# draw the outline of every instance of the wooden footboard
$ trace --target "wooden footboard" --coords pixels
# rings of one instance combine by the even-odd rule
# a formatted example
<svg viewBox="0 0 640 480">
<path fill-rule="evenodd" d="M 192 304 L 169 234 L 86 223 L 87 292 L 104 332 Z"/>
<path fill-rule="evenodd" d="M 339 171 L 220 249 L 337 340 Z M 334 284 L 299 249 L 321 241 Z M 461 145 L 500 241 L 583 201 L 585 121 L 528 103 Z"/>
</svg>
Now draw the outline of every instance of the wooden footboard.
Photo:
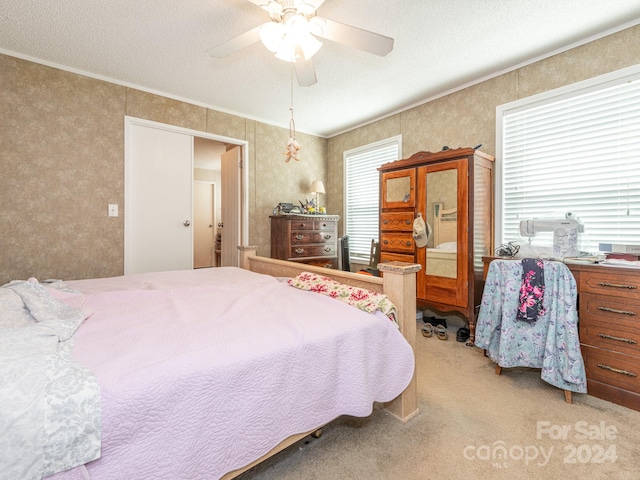
<svg viewBox="0 0 640 480">
<path fill-rule="evenodd" d="M 402 333 L 413 350 L 415 350 L 416 316 L 416 272 L 420 270 L 421 265 L 401 262 L 380 263 L 377 268 L 384 273 L 383 278 L 363 275 L 293 262 L 256 256 L 257 247 L 238 247 L 240 251 L 240 267 L 256 272 L 278 277 L 294 277 L 303 271 L 321 274 L 345 284 L 386 294 L 395 305 L 398 311 L 398 322 Z M 384 406 L 387 412 L 404 422 L 418 415 L 416 374 L 415 370 L 412 380 L 402 394 Z M 298 441 L 314 433 L 317 429 L 308 432 L 292 435 L 262 457 L 243 468 L 227 473 L 221 480 L 229 480 L 234 478 Z"/>
</svg>

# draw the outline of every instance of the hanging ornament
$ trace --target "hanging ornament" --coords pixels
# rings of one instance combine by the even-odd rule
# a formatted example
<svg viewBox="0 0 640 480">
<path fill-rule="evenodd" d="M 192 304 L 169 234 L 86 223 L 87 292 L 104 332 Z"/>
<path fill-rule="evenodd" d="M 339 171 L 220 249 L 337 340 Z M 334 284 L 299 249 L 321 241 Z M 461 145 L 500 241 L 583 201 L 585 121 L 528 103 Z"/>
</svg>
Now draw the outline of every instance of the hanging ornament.
<svg viewBox="0 0 640 480">
<path fill-rule="evenodd" d="M 285 162 L 288 162 L 292 159 L 299 161 L 298 152 L 301 148 L 299 143 L 295 140 L 295 123 L 293 117 L 293 107 L 290 108 L 291 114 L 289 130 L 289 137 L 284 155 L 285 157 Z"/>
<path fill-rule="evenodd" d="M 285 162 L 289 162 L 292 159 L 299 161 L 298 152 L 301 148 L 300 144 L 296 141 L 295 136 L 295 124 L 293 116 L 293 74 L 291 80 L 291 104 L 289 109 L 290 111 L 289 137 L 284 154 L 285 158 Z"/>
</svg>

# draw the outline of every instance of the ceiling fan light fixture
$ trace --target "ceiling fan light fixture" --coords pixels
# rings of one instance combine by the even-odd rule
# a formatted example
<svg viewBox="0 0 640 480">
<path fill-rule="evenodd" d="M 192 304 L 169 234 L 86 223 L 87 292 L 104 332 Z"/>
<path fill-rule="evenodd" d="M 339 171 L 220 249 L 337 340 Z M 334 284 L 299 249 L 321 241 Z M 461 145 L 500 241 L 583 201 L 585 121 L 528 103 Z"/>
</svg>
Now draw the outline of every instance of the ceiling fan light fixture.
<svg viewBox="0 0 640 480">
<path fill-rule="evenodd" d="M 263 25 L 260 29 L 260 37 L 262 42 L 267 49 L 275 53 L 279 50 L 286 32 L 284 25 L 282 23 L 270 22 Z"/>
<path fill-rule="evenodd" d="M 275 55 L 275 57 L 286 62 L 295 63 L 297 57 L 303 54 L 300 51 L 296 49 L 296 44 L 289 35 L 285 35 Z"/>
<path fill-rule="evenodd" d="M 276 53 L 276 58 L 289 62 L 294 63 L 300 58 L 309 59 L 318 52 L 322 45 L 323 44 L 310 34 L 306 34 L 308 35 L 300 39 L 294 40 L 290 35 L 286 35 Z"/>
<path fill-rule="evenodd" d="M 309 23 L 305 17 L 296 14 L 289 16 L 286 20 L 283 28 L 285 32 L 281 38 L 276 49 L 271 51 L 276 51 L 276 58 L 293 63 L 299 58 L 310 59 L 321 47 L 323 44 L 310 33 L 310 27 Z M 265 46 L 271 50 L 270 46 L 265 43 Z M 276 44 L 275 40 L 272 45 Z"/>
<path fill-rule="evenodd" d="M 321 36 L 323 35 L 323 31 L 326 25 L 326 21 L 323 19 L 318 17 L 314 17 L 309 20 L 310 33 Z"/>
</svg>

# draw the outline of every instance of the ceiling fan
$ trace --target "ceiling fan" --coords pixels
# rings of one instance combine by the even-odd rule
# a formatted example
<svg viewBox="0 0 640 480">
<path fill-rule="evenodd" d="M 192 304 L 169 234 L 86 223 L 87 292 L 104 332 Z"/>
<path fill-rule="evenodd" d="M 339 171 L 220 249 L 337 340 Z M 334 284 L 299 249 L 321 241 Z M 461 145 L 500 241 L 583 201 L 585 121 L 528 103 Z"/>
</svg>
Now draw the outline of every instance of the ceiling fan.
<svg viewBox="0 0 640 480">
<path fill-rule="evenodd" d="M 394 41 L 392 38 L 317 16 L 316 11 L 326 0 L 247 0 L 268 12 L 272 20 L 208 50 L 208 54 L 214 57 L 224 57 L 261 40 L 266 47 L 273 52 L 277 58 L 294 63 L 299 86 L 310 86 L 317 82 L 312 57 L 323 45 L 316 36 L 384 57 L 392 50 Z"/>
</svg>

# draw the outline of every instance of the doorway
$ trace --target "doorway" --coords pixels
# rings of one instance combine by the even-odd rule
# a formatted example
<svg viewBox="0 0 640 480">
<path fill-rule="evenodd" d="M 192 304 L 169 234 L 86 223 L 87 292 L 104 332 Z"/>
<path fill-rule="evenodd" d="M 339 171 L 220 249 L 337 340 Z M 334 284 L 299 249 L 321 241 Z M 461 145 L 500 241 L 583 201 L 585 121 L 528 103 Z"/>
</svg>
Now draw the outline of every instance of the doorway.
<svg viewBox="0 0 640 480">
<path fill-rule="evenodd" d="M 212 186 L 212 199 L 227 192 L 237 199 L 240 207 L 232 212 L 226 212 L 224 202 L 218 201 L 213 208 L 212 238 L 215 238 L 216 227 L 226 215 L 230 215 L 236 232 L 237 243 L 248 244 L 248 196 L 247 141 L 240 140 L 125 116 L 125 243 L 124 274 L 194 268 L 194 241 L 196 161 L 196 151 L 204 145 L 225 150 L 234 147 L 238 153 L 240 174 L 238 183 L 224 186 L 221 180 L 208 180 Z M 237 250 L 227 264 L 237 265 Z"/>
</svg>

